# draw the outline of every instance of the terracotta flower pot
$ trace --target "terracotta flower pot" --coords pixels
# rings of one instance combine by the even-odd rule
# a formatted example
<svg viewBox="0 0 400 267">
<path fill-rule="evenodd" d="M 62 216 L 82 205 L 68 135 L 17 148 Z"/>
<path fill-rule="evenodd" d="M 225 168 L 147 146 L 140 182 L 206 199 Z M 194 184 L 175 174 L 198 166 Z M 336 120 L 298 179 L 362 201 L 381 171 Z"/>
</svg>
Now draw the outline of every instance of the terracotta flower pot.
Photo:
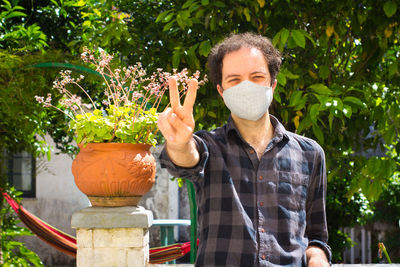
<svg viewBox="0 0 400 267">
<path fill-rule="evenodd" d="M 76 157 L 72 164 L 72 172 L 75 178 L 75 182 L 80 191 L 87 195 L 90 201 L 93 206 L 130 206 L 137 205 L 141 197 L 150 190 L 155 181 L 156 164 L 154 158 L 150 152 L 151 145 L 119 143 L 90 143 L 85 146 L 79 145 L 80 151 Z"/>
</svg>

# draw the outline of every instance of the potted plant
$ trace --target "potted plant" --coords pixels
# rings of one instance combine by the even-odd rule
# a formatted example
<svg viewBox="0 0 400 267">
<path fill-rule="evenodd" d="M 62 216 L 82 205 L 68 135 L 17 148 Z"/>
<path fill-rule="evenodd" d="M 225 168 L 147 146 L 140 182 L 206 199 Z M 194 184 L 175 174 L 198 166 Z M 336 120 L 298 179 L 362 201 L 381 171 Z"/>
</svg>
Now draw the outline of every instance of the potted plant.
<svg viewBox="0 0 400 267">
<path fill-rule="evenodd" d="M 168 87 L 168 80 L 171 75 L 175 76 L 180 84 L 180 93 L 184 96 L 189 80 L 187 69 L 177 73 L 175 69 L 172 74 L 159 69 L 149 76 L 139 62 L 133 66 L 121 68 L 112 68 L 110 63 L 113 57 L 101 49 L 97 54 L 85 48 L 81 57 L 83 61 L 92 65 L 103 78 L 104 90 L 101 94 L 105 97 L 93 99 L 87 90 L 82 87 L 80 83 L 84 77 L 73 78 L 71 70 L 61 71 L 53 86 L 62 95 L 56 104 L 52 104 L 52 95 L 48 94 L 47 98 L 36 96 L 37 101 L 47 107 L 53 107 L 64 113 L 70 119 L 70 130 L 73 131 L 80 150 L 72 164 L 72 171 L 77 186 L 89 199 L 93 206 L 124 206 L 137 205 L 141 197 L 150 190 L 155 180 L 155 160 L 150 151 L 151 146 L 156 146 L 157 120 L 157 111 L 160 106 L 162 98 Z M 81 97 L 71 91 L 70 86 L 76 86 L 87 101 L 83 101 Z M 192 75 L 198 79 L 200 75 L 198 71 Z M 206 78 L 199 83 L 204 83 Z"/>
</svg>

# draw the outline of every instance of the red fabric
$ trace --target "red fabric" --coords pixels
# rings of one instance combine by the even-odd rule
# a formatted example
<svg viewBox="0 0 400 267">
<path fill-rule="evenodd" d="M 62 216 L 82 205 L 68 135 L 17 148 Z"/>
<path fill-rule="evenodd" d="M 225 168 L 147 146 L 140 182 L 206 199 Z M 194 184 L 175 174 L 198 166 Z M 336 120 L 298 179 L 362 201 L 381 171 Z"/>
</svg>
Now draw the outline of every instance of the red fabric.
<svg viewBox="0 0 400 267">
<path fill-rule="evenodd" d="M 18 215 L 23 214 L 29 217 L 34 221 L 47 230 L 52 232 L 61 237 L 75 244 L 76 244 L 76 239 L 73 237 L 67 234 L 48 224 L 28 211 L 23 207 L 20 205 L 5 192 L 1 192 L 9 204 Z"/>
<path fill-rule="evenodd" d="M 1 192 L 6 200 L 16 213 L 24 224 L 43 241 L 62 252 L 73 257 L 76 257 L 77 247 L 76 242 L 76 238 L 65 233 L 48 224 L 28 211 L 13 199 L 5 192 Z M 190 252 L 190 241 L 182 244 L 174 244 L 163 247 L 158 247 L 150 249 L 150 263 L 163 263 L 177 259 Z M 197 246 L 199 242 L 197 239 Z"/>
<path fill-rule="evenodd" d="M 53 227 L 31 213 L 24 208 L 20 205 L 5 192 L 2 192 L 2 194 L 6 200 L 13 209 L 18 215 L 22 222 L 34 233 L 42 240 L 53 247 L 62 252 L 73 257 L 77 257 L 76 256 L 77 247 L 75 238 Z"/>
</svg>

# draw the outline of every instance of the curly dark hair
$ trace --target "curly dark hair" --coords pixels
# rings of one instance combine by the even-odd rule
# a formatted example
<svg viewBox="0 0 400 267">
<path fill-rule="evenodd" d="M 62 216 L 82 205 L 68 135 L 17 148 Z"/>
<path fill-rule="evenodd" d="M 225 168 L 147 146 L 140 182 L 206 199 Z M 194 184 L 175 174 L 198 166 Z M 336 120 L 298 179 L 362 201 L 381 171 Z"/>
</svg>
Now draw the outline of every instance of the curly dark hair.
<svg viewBox="0 0 400 267">
<path fill-rule="evenodd" d="M 281 62 L 281 55 L 279 51 L 274 47 L 269 39 L 260 35 L 249 32 L 246 33 L 232 34 L 226 38 L 220 43 L 214 46 L 211 51 L 208 57 L 209 76 L 214 86 L 221 85 L 222 79 L 222 65 L 223 59 L 225 55 L 238 50 L 243 47 L 253 48 L 257 48 L 263 53 L 265 61 L 267 62 L 268 67 L 271 78 L 271 83 L 275 80 L 280 68 Z"/>
</svg>

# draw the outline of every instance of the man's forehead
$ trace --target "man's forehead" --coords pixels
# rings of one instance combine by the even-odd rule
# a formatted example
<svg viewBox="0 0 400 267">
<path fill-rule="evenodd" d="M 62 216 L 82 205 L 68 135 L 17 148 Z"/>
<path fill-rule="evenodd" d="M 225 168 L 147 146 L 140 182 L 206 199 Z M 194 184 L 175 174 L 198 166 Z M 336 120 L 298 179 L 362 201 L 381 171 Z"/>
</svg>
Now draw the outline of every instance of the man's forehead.
<svg viewBox="0 0 400 267">
<path fill-rule="evenodd" d="M 223 59 L 229 55 L 234 54 L 232 53 L 237 53 L 239 51 L 249 51 L 251 56 L 262 56 L 263 58 L 263 54 L 262 52 L 259 48 L 245 45 L 243 45 L 239 47 L 238 48 L 228 52 L 225 54 Z"/>
<path fill-rule="evenodd" d="M 224 75 L 231 75 L 236 73 L 234 72 L 240 72 L 245 70 L 253 73 L 257 72 L 261 72 L 268 73 L 268 67 L 266 61 L 262 52 L 258 48 L 242 46 L 238 49 L 230 52 L 225 55 L 222 62 L 222 71 Z"/>
<path fill-rule="evenodd" d="M 252 47 L 250 49 L 250 55 L 253 56 L 262 56 L 263 58 L 263 53 L 258 48 Z"/>
</svg>

